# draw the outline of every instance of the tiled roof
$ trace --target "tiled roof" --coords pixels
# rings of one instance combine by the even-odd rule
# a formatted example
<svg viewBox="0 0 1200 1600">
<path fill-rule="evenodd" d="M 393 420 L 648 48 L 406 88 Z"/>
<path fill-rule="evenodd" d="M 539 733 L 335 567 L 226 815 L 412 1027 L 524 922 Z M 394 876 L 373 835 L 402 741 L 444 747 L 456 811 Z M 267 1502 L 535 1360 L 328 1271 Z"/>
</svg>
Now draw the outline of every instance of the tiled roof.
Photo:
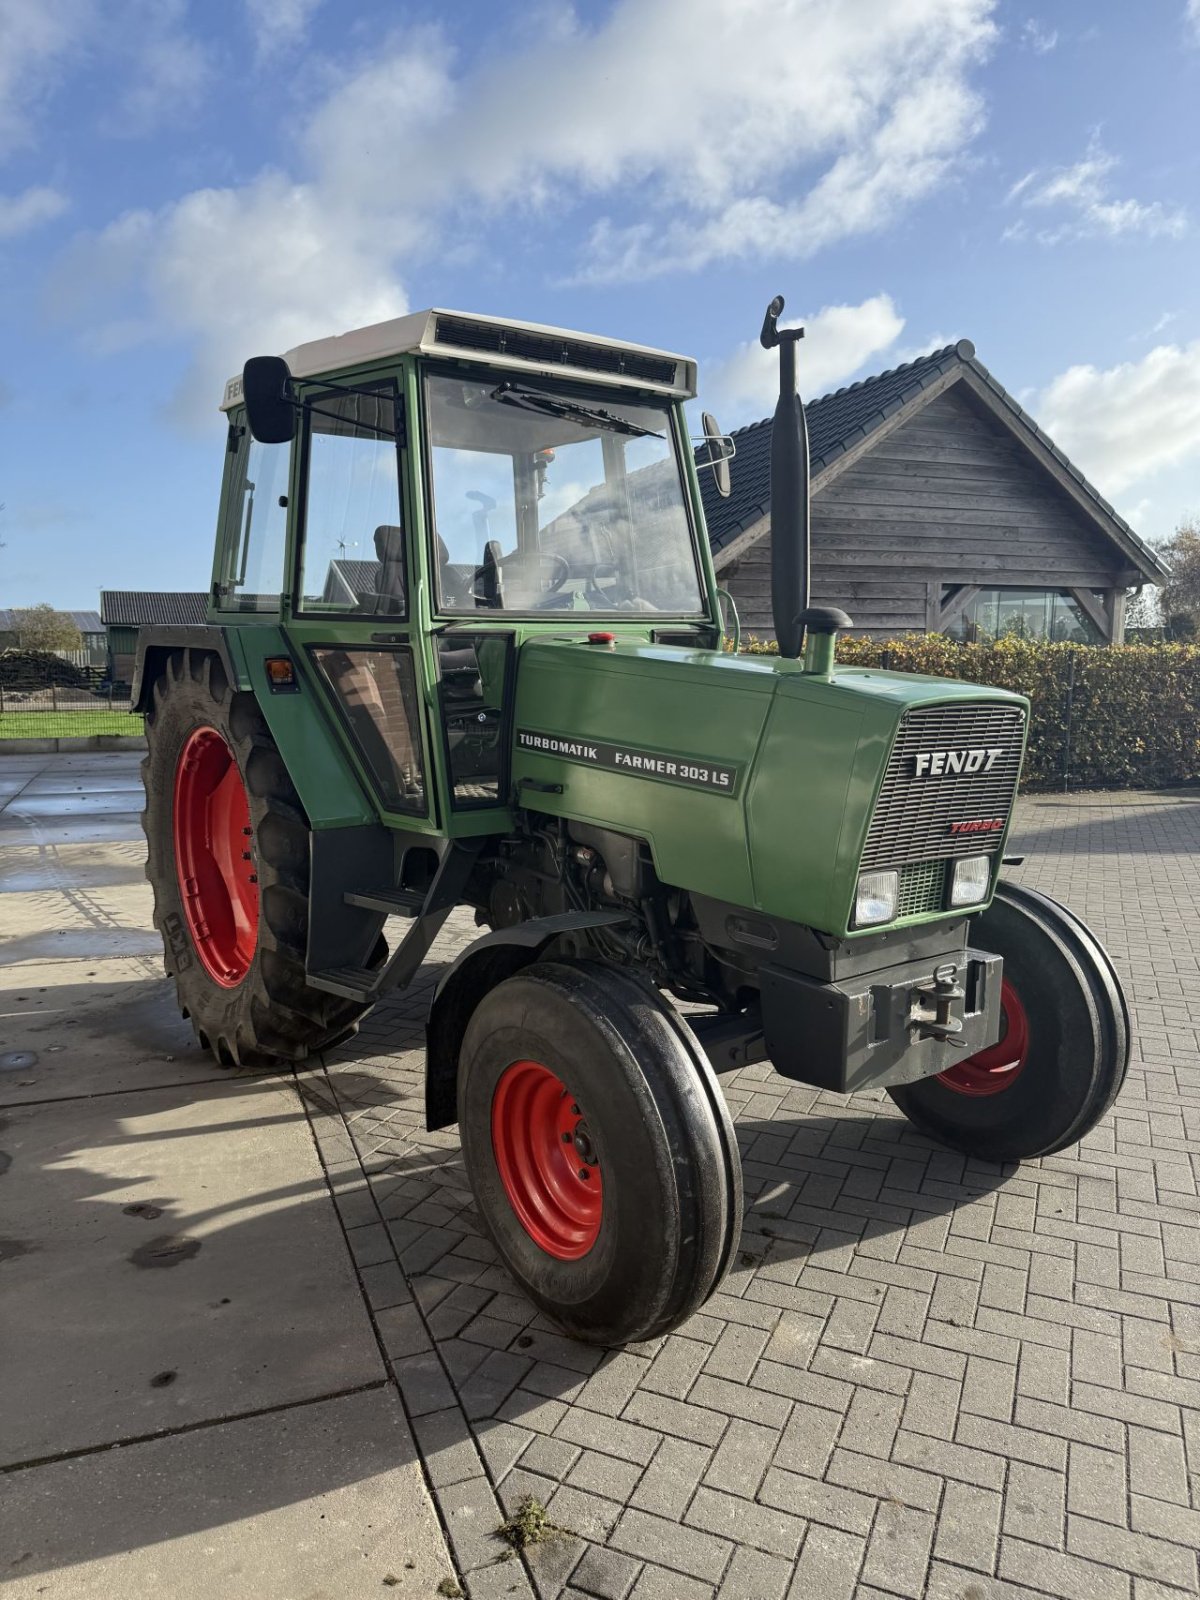
<svg viewBox="0 0 1200 1600">
<path fill-rule="evenodd" d="M 98 634 L 104 630 L 99 614 L 95 611 L 68 610 L 63 610 L 62 614 L 68 616 L 81 634 Z M 19 632 L 21 607 L 12 609 L 0 609 L 0 632 Z"/>
<path fill-rule="evenodd" d="M 101 618 L 105 626 L 178 625 L 200 625 L 206 622 L 208 595 L 203 592 L 101 591 Z"/>
<path fill-rule="evenodd" d="M 813 490 L 819 489 L 820 474 L 897 411 L 919 399 L 922 391 L 955 368 L 969 369 L 985 385 L 997 410 L 1005 410 L 1040 442 L 1092 502 L 1095 519 L 1149 577 L 1164 578 L 1168 571 L 1160 560 L 977 359 L 972 342 L 964 340 L 806 403 Z M 716 555 L 745 530 L 760 522 L 769 513 L 771 418 L 734 431 L 737 452 L 731 464 L 732 493 L 728 499 L 718 497 L 711 472 L 701 472 L 700 478 L 710 542 Z"/>
</svg>

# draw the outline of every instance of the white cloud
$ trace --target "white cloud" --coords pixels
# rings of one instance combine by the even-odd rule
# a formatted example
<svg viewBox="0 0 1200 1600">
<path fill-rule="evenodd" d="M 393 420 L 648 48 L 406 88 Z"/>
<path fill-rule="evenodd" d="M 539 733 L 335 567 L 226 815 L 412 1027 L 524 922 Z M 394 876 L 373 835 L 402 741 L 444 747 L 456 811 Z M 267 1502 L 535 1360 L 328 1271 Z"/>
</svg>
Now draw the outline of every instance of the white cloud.
<svg viewBox="0 0 1200 1600">
<path fill-rule="evenodd" d="M 1023 216 L 1005 230 L 1005 238 L 1021 239 L 1032 236 L 1043 244 L 1056 244 L 1068 239 L 1142 234 L 1151 237 L 1180 237 L 1187 231 L 1188 220 L 1182 208 L 1168 207 L 1157 201 L 1148 203 L 1112 197 L 1110 176 L 1119 163 L 1116 157 L 1105 151 L 1094 134 L 1084 158 L 1074 165 L 1049 169 L 1033 169 L 1011 187 L 1006 200 L 1028 214 L 1057 213 L 1057 220 L 1042 228 L 1035 227 Z"/>
<path fill-rule="evenodd" d="M 1185 24 L 1189 27 L 1195 40 L 1200 43 L 1200 0 L 1187 0 L 1184 13 Z"/>
<path fill-rule="evenodd" d="M 280 52 L 293 49 L 303 43 L 313 16 L 322 0 L 246 0 L 248 18 L 255 40 L 256 50 L 260 59 L 268 58 Z"/>
<path fill-rule="evenodd" d="M 811 317 L 784 320 L 783 327 L 805 326 L 805 335 L 797 350 L 798 382 L 804 399 L 813 398 L 850 379 L 869 360 L 892 346 L 905 326 L 890 296 L 881 293 L 856 305 L 828 305 Z M 761 418 L 773 410 L 778 392 L 778 356 L 775 350 L 764 350 L 757 339 L 741 345 L 726 360 L 704 367 L 701 380 L 703 402 L 719 412 L 723 427 Z"/>
<path fill-rule="evenodd" d="M 0 156 L 31 141 L 30 114 L 43 94 L 52 86 L 57 72 L 77 44 L 92 14 L 92 0 L 0 0 Z"/>
<path fill-rule="evenodd" d="M 1043 24 L 1036 19 L 1030 18 L 1025 21 L 1021 30 L 1021 40 L 1023 45 L 1039 55 L 1048 54 L 1055 49 L 1059 41 L 1058 31 Z"/>
<path fill-rule="evenodd" d="M 1059 447 L 1110 497 L 1164 469 L 1185 462 L 1200 463 L 1200 340 L 1187 345 L 1160 345 L 1140 359 L 1100 370 L 1090 364 L 1071 367 L 1054 379 L 1036 400 L 1033 412 Z"/>
<path fill-rule="evenodd" d="M 600 22 L 560 7 L 507 54 L 463 73 L 439 31 L 411 29 L 379 42 L 312 113 L 297 145 L 303 173 L 263 174 L 240 188 L 200 192 L 139 218 L 138 251 L 120 248 L 131 224 L 121 218 L 76 252 L 59 290 L 83 294 L 97 254 L 124 268 L 125 303 L 112 312 L 118 328 L 183 334 L 234 367 L 250 349 L 267 350 L 285 323 L 289 342 L 363 320 L 362 308 L 404 304 L 396 276 L 415 263 L 519 217 L 534 237 L 544 214 L 558 227 L 574 205 L 611 194 L 624 214 L 599 223 L 575 267 L 577 279 L 596 280 L 696 269 L 715 259 L 805 256 L 848 235 L 882 229 L 946 180 L 983 118 L 970 76 L 995 39 L 991 0 L 859 0 L 853 9 L 805 0 L 619 0 Z M 260 17 L 293 18 L 297 13 L 277 1 L 254 8 Z M 244 271 L 244 239 L 259 246 L 254 274 Z"/>
<path fill-rule="evenodd" d="M 67 209 L 68 201 L 60 192 L 46 186 L 34 186 L 13 197 L 0 196 L 0 240 L 19 236 L 59 216 Z"/>
<path fill-rule="evenodd" d="M 109 131 L 126 136 L 143 136 L 161 125 L 186 117 L 198 106 L 213 77 L 213 61 L 211 49 L 187 31 L 187 0 L 127 0 L 118 32 L 110 41 L 131 71 L 128 80 L 117 95 L 114 108 L 106 120 Z"/>
</svg>

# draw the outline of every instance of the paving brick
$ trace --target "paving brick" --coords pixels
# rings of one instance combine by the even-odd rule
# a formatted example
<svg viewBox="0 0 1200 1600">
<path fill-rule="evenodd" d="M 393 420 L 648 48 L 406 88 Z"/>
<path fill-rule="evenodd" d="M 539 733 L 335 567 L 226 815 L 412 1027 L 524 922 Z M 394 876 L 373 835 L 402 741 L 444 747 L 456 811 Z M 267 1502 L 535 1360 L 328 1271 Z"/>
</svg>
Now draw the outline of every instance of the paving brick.
<svg viewBox="0 0 1200 1600">
<path fill-rule="evenodd" d="M 578 1457 L 565 1475 L 570 1483 L 580 1488 L 609 1498 L 627 1502 L 642 1474 L 642 1467 L 592 1450 L 577 1451 L 570 1445 L 572 1455 Z M 560 1444 L 564 1441 L 553 1440 L 546 1443 Z"/>
<path fill-rule="evenodd" d="M 601 1546 L 590 1545 L 571 1575 L 572 1587 L 580 1593 L 595 1597 L 599 1600 L 625 1600 L 643 1568 L 640 1562 Z"/>
<path fill-rule="evenodd" d="M 703 1371 L 714 1378 L 727 1380 L 739 1384 L 746 1384 L 769 1338 L 765 1330 L 731 1324 L 723 1332 L 707 1358 Z"/>
<path fill-rule="evenodd" d="M 1031 1430 L 965 1414 L 960 1420 L 956 1437 L 957 1442 L 1017 1460 L 1061 1470 L 1065 1470 L 1067 1449 L 1065 1440 Z"/>
<path fill-rule="evenodd" d="M 786 1600 L 852 1600 L 858 1589 L 858 1576 L 865 1549 L 865 1539 L 838 1529 L 813 1524 L 808 1531 Z"/>
<path fill-rule="evenodd" d="M 678 1519 L 682 1516 L 711 1460 L 712 1452 L 708 1447 L 666 1436 L 659 1446 L 652 1461 L 641 1477 L 631 1498 L 631 1504 L 653 1513 Z"/>
<path fill-rule="evenodd" d="M 659 1444 L 660 1436 L 649 1429 L 637 1426 L 631 1422 L 600 1416 L 594 1413 L 578 1412 L 564 1406 L 561 1417 L 554 1430 L 557 1436 L 584 1447 L 595 1449 L 644 1466 L 649 1462 Z"/>
<path fill-rule="evenodd" d="M 561 1481 L 566 1478 L 580 1453 L 579 1447 L 567 1441 L 538 1434 L 534 1436 L 520 1458 L 520 1465 L 523 1470 L 538 1473 L 556 1481 Z"/>
<path fill-rule="evenodd" d="M 693 1339 L 677 1335 L 666 1340 L 641 1381 L 641 1390 L 654 1392 L 678 1400 L 684 1399 L 699 1373 L 709 1353 L 709 1346 Z"/>
<path fill-rule="evenodd" d="M 473 1436 L 459 1407 L 455 1406 L 414 1418 L 413 1429 L 431 1482 L 435 1488 L 483 1475 L 483 1467 Z"/>
<path fill-rule="evenodd" d="M 729 1567 L 721 1582 L 721 1600 L 783 1600 L 793 1569 L 791 1561 L 746 1547 L 736 1549 Z"/>
<path fill-rule="evenodd" d="M 877 1504 L 873 1497 L 829 1483 L 772 1468 L 767 1474 L 759 1492 L 759 1498 L 763 1503 L 789 1512 L 796 1516 L 854 1533 L 865 1534 L 870 1530 Z"/>
<path fill-rule="evenodd" d="M 1189 1499 L 1188 1474 L 1183 1439 L 1157 1431 L 1131 1426 L 1128 1431 L 1130 1488 L 1136 1493 L 1186 1506 Z"/>
<path fill-rule="evenodd" d="M 544 1502 L 553 1522 L 562 1529 L 567 1530 L 585 1540 L 603 1543 L 611 1533 L 623 1510 L 622 1502 L 588 1492 L 572 1485 L 560 1485 Z"/>
<path fill-rule="evenodd" d="M 1135 1494 L 1131 1499 L 1131 1524 L 1136 1531 L 1151 1535 L 1156 1538 L 1185 1545 L 1192 1552 L 1200 1551 L 1200 1510 L 1190 1510 L 1174 1504 Z"/>
<path fill-rule="evenodd" d="M 1063 1548 L 1065 1535 L 1065 1474 L 1019 1461 L 1014 1461 L 1010 1466 L 1003 1515 L 1004 1534 L 1057 1549 Z"/>
<path fill-rule="evenodd" d="M 840 1413 L 797 1403 L 780 1437 L 774 1456 L 774 1465 L 785 1470 L 813 1477 L 822 1477 L 839 1435 L 843 1419 Z"/>
<path fill-rule="evenodd" d="M 1124 1452 L 1101 1450 L 1086 1444 L 1072 1443 L 1070 1447 L 1067 1487 L 1067 1506 L 1072 1513 L 1123 1526 L 1127 1521 L 1128 1499 L 1126 1461 Z"/>
<path fill-rule="evenodd" d="M 1197 1584 L 1195 1548 L 1182 1549 L 1176 1544 L 1141 1533 L 1132 1532 L 1073 1515 L 1068 1518 L 1067 1545 L 1072 1554 L 1107 1563 L 1124 1571 L 1194 1590 Z"/>
<path fill-rule="evenodd" d="M 959 1407 L 962 1385 L 954 1380 L 918 1371 L 913 1376 L 903 1411 L 903 1425 L 909 1432 L 926 1434 L 947 1440 L 953 1438 Z"/>
<path fill-rule="evenodd" d="M 581 1389 L 575 1403 L 588 1409 L 618 1415 L 637 1390 L 651 1363 L 647 1359 L 633 1355 L 627 1351 L 620 1351 L 606 1357 Z"/>
<path fill-rule="evenodd" d="M 891 1449 L 904 1409 L 904 1401 L 893 1395 L 860 1388 L 852 1400 L 841 1434 L 840 1445 L 843 1449 L 877 1456 L 884 1459 L 890 1456 Z"/>
<path fill-rule="evenodd" d="M 952 1481 L 946 1483 L 936 1529 L 935 1554 L 940 1561 L 983 1572 L 991 1572 L 995 1564 L 999 1535 L 1002 1499 L 999 1493 Z"/>
<path fill-rule="evenodd" d="M 630 1555 L 669 1566 L 679 1572 L 714 1584 L 718 1582 L 728 1562 L 733 1547 L 728 1540 L 696 1528 L 682 1526 L 678 1523 L 632 1508 L 624 1512 L 609 1542 L 616 1549 Z"/>
<path fill-rule="evenodd" d="M 1004 1484 L 1006 1464 L 1002 1456 L 959 1444 L 906 1433 L 902 1429 L 893 1448 L 893 1458 L 897 1461 L 939 1474 L 948 1479 L 983 1488 L 1000 1489 Z"/>
<path fill-rule="evenodd" d="M 780 1443 L 780 1435 L 776 1430 L 735 1418 L 730 1423 L 704 1475 L 704 1483 L 711 1488 L 753 1498 L 760 1482 Z"/>
<path fill-rule="evenodd" d="M 1004 1537 L 1001 1542 L 998 1574 L 1001 1578 L 1068 1600 L 1128 1600 L 1130 1588 L 1128 1576 L 1112 1568 L 1068 1554 L 1048 1550 L 1043 1546 L 1026 1543 L 1014 1538 Z"/>
<path fill-rule="evenodd" d="M 929 1557 L 936 1521 L 931 1514 L 883 1501 L 870 1537 L 862 1573 L 863 1581 L 877 1586 L 887 1595 L 912 1597 L 917 1600 L 924 1595 Z"/>
<path fill-rule="evenodd" d="M 748 1388 L 717 1378 L 702 1376 L 693 1387 L 689 1399 L 694 1406 L 707 1408 L 724 1416 L 735 1416 L 771 1427 L 782 1428 L 790 1412 L 792 1402 L 783 1395 L 767 1393 L 757 1388 Z"/>
<path fill-rule="evenodd" d="M 896 1503 L 930 1511 L 936 1510 L 941 1494 L 941 1481 L 933 1475 L 907 1465 L 870 1456 L 860 1455 L 840 1448 L 835 1451 L 826 1475 L 829 1482 L 870 1494 L 884 1495 Z"/>
<path fill-rule="evenodd" d="M 626 1407 L 624 1415 L 629 1422 L 638 1423 L 659 1433 L 666 1433 L 698 1443 L 713 1446 L 720 1440 L 728 1421 L 718 1408 L 709 1408 L 671 1400 L 655 1394 L 638 1392 Z"/>
<path fill-rule="evenodd" d="M 798 1552 L 806 1525 L 803 1519 L 781 1509 L 760 1504 L 701 1486 L 697 1491 L 684 1518 L 689 1526 L 722 1533 L 732 1540 L 793 1560 Z"/>
<path fill-rule="evenodd" d="M 712 1585 L 700 1582 L 664 1567 L 649 1564 L 644 1567 L 629 1600 L 712 1600 L 715 1591 Z"/>
</svg>

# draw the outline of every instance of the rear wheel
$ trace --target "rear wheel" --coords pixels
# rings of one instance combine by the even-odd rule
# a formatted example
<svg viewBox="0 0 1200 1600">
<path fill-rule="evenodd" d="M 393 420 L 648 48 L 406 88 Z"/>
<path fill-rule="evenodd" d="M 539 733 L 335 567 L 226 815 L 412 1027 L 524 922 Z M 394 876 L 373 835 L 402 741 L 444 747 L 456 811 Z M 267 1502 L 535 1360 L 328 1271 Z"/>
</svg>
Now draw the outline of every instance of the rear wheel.
<svg viewBox="0 0 1200 1600">
<path fill-rule="evenodd" d="M 1129 1016 L 1120 985 L 1107 953 L 1087 927 L 1068 910 L 1036 892 L 1002 883 L 991 907 L 976 920 L 971 939 L 978 947 L 1003 957 L 1001 1034 L 997 1044 L 955 1064 L 941 1074 L 891 1091 L 893 1100 L 918 1128 L 956 1149 L 991 1160 L 1022 1160 L 1050 1154 L 1082 1139 L 1109 1110 L 1126 1076 L 1130 1047 Z"/>
<path fill-rule="evenodd" d="M 685 1026 L 657 994 L 628 975 L 594 962 L 537 963 L 496 986 L 479 1004 L 466 1031 L 459 1064 L 458 1107 L 464 1158 L 481 1217 L 508 1269 L 532 1300 L 571 1336 L 597 1344 L 616 1345 L 662 1335 L 694 1313 L 720 1285 L 741 1229 L 741 1172 L 732 1125 L 712 1069 Z"/>
<path fill-rule="evenodd" d="M 262 1065 L 300 1061 L 352 1034 L 367 1007 L 308 988 L 304 967 L 308 920 L 309 827 L 298 797 L 253 696 L 231 688 L 218 657 L 207 652 L 171 651 L 146 716 L 148 753 L 142 765 L 147 804 L 142 816 L 148 847 L 147 875 L 154 892 L 154 921 L 163 938 L 166 970 L 174 979 L 181 1009 L 191 1020 L 200 1043 L 225 1065 Z"/>
</svg>

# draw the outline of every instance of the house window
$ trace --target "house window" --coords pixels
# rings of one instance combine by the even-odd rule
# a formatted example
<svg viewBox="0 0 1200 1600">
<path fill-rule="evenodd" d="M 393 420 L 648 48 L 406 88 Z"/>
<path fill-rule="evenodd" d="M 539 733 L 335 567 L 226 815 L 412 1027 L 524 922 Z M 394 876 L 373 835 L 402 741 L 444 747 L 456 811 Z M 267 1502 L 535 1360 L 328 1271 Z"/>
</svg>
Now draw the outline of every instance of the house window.
<svg viewBox="0 0 1200 1600">
<path fill-rule="evenodd" d="M 950 638 L 964 642 L 990 643 L 1005 637 L 1089 644 L 1104 643 L 1101 633 L 1071 595 L 1064 590 L 1010 588 L 990 588 L 981 590 L 942 631 Z"/>
</svg>

